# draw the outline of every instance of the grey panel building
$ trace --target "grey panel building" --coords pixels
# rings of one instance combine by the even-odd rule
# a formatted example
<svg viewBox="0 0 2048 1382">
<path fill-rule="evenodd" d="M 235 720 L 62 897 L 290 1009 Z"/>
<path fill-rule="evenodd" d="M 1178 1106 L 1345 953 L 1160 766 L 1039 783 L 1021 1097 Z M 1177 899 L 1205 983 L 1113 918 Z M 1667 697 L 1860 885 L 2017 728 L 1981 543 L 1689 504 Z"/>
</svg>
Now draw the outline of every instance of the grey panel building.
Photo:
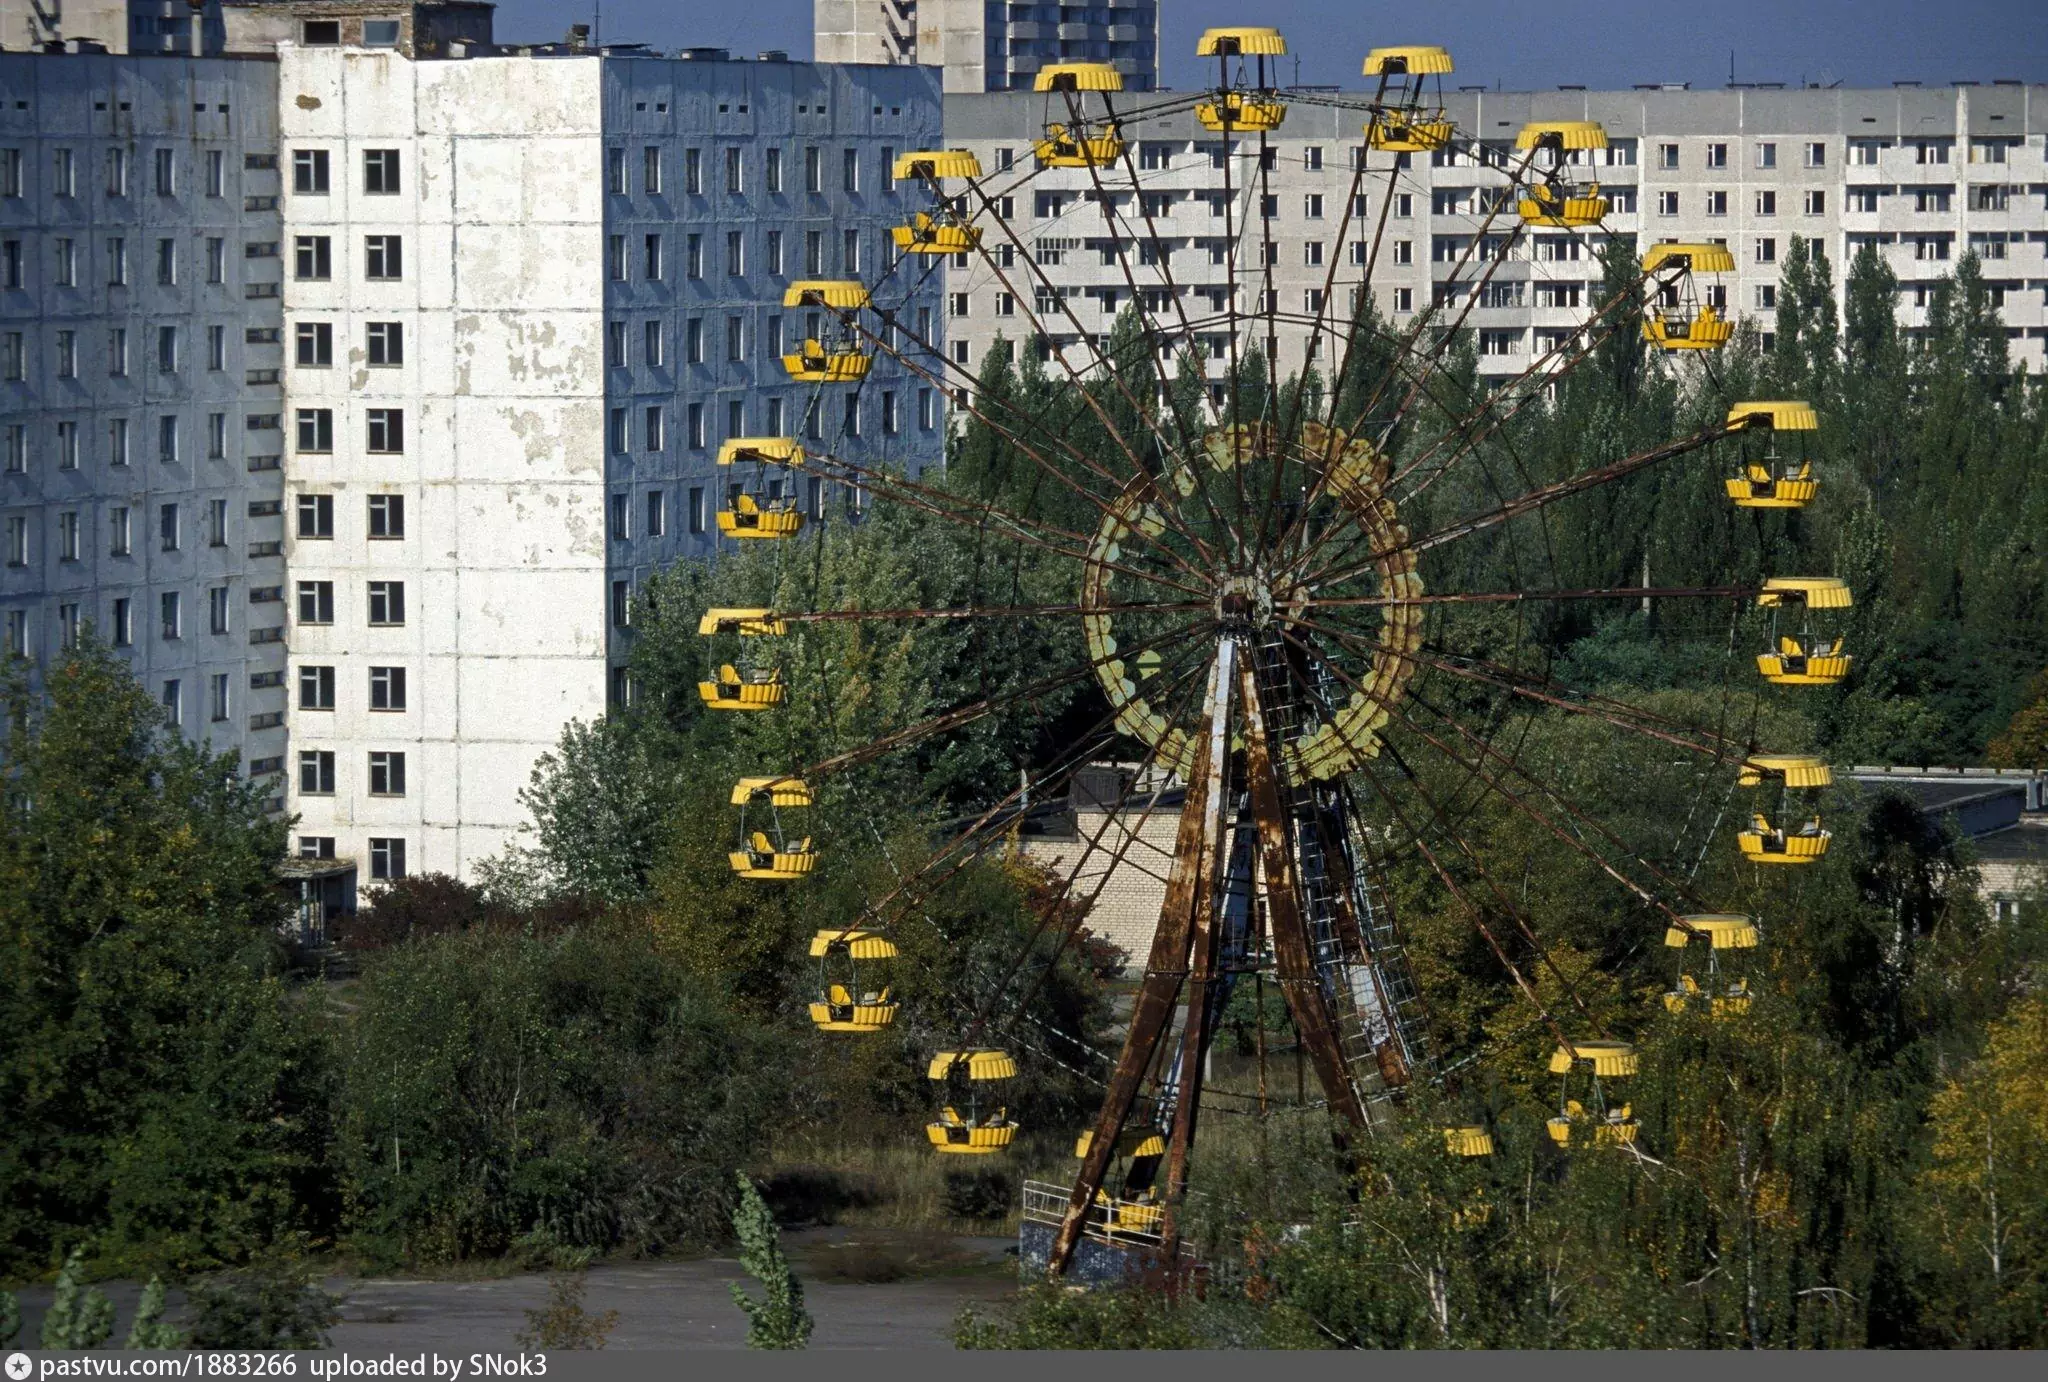
<svg viewBox="0 0 2048 1382">
<path fill-rule="evenodd" d="M 275 66 L 265 61 L 66 54 L 0 54 L 0 526 L 5 526 L 0 598 L 6 652 L 42 661 L 89 626 L 122 651 L 186 734 L 244 754 L 253 772 L 277 771 L 284 748 L 280 281 Z"/>
</svg>

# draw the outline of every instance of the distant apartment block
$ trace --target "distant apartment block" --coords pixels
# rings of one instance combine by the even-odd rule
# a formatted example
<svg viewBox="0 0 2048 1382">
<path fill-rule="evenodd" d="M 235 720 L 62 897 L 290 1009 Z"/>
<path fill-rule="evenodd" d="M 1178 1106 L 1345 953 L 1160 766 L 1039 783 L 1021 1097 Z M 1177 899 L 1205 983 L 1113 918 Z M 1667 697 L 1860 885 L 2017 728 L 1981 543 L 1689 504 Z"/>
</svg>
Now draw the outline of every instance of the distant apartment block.
<svg viewBox="0 0 2048 1382">
<path fill-rule="evenodd" d="M 131 58 L 92 54 L 32 55 L 0 52 L 0 559 L 0 652 L 45 664 L 89 628 L 129 658 L 139 678 L 189 737 L 241 752 L 253 773 L 278 773 L 285 750 L 281 243 L 274 64 L 233 59 Z"/>
<path fill-rule="evenodd" d="M 1008 3 L 1004 0 L 814 0 L 814 52 L 819 62 L 874 64 L 920 64 L 943 67 L 946 92 L 1030 91 L 1035 73 L 1047 63 L 1066 61 L 1107 62 L 1119 69 L 1129 90 L 1150 90 L 1158 85 L 1159 0 L 1096 0 L 1092 3 Z"/>
<path fill-rule="evenodd" d="M 1101 171 L 1116 213 L 1106 215 L 1087 170 L 1052 170 L 1026 180 L 1046 98 L 1020 92 L 946 96 L 947 143 L 977 152 L 1018 243 L 990 231 L 990 250 L 1015 262 L 1000 275 L 978 259 L 953 261 L 948 280 L 949 345 L 955 364 L 975 368 L 997 335 L 1019 342 L 1037 318 L 1077 365 L 1089 356 L 1079 339 L 1102 335 L 1135 289 L 1165 322 L 1220 311 L 1230 301 L 1251 312 L 1268 291 L 1283 314 L 1324 318 L 1321 352 L 1364 291 L 1368 259 L 1375 305 L 1398 325 L 1498 260 L 1464 324 L 1473 331 L 1483 373 L 1497 379 L 1519 374 L 1587 317 L 1601 277 L 1597 251 L 1605 240 L 1727 242 L 1737 271 L 1701 283 L 1715 303 L 1771 332 L 1782 262 L 1797 237 L 1823 246 L 1841 289 L 1851 255 L 1873 242 L 1900 277 L 1900 320 L 1909 334 L 1924 330 L 1931 287 L 1966 250 L 1979 254 L 2019 360 L 2038 372 L 2048 351 L 2048 87 L 2002 83 L 1945 88 L 1504 93 L 1450 92 L 1446 103 L 1459 128 L 1482 142 L 1430 155 L 1372 154 L 1356 203 L 1350 201 L 1363 141 L 1355 113 L 1299 102 L 1267 143 L 1241 136 L 1230 146 L 1183 114 L 1132 127 L 1136 188 L 1124 167 Z M 1485 223 L 1522 124 L 1561 119 L 1601 121 L 1610 146 L 1580 155 L 1612 203 L 1605 225 L 1589 231 L 1519 229 L 1511 208 Z M 1303 323 L 1281 329 L 1283 367 L 1297 370 L 1307 358 L 1315 334 Z M 1227 352 L 1222 336 L 1208 331 L 1198 343 L 1220 373 Z"/>
</svg>

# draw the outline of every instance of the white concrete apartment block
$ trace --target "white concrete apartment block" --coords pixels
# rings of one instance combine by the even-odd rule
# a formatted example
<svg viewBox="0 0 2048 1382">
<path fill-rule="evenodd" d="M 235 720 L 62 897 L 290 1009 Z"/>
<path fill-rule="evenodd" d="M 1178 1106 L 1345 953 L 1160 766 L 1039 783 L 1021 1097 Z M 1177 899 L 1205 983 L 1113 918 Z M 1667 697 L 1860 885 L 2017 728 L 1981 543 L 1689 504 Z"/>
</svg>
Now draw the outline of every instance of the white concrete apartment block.
<svg viewBox="0 0 2048 1382">
<path fill-rule="evenodd" d="M 475 57 L 461 62 L 415 63 L 386 52 L 284 46 L 279 49 L 286 254 L 288 561 L 292 574 L 292 808 L 302 836 L 328 840 L 365 878 L 433 870 L 466 875 L 522 821 L 518 792 L 567 719 L 600 715 L 606 699 L 606 608 L 601 60 Z M 403 536 L 373 537 L 371 508 L 395 498 L 403 503 Z M 325 191 L 299 191 L 301 170 L 325 154 Z M 403 363 L 372 364 L 371 331 L 388 357 L 395 325 Z M 319 326 L 329 327 L 329 363 L 320 363 Z M 394 670 L 404 677 L 402 708 L 376 709 L 395 703 Z"/>
</svg>

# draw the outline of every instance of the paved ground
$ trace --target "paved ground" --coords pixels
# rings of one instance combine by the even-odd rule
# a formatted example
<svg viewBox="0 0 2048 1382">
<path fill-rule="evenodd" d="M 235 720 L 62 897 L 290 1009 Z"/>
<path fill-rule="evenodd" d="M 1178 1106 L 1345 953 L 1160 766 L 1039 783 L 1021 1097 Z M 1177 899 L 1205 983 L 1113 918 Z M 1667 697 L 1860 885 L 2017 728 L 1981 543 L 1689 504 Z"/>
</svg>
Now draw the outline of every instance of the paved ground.
<svg viewBox="0 0 2048 1382">
<path fill-rule="evenodd" d="M 1016 1289 L 1014 1244 L 1006 1239 L 948 1238 L 835 1228 L 785 1232 L 784 1243 L 804 1283 L 806 1303 L 816 1322 L 812 1345 L 822 1348 L 949 1348 L 953 1320 L 963 1304 L 999 1301 Z M 331 1332 L 332 1347 L 353 1352 L 510 1350 L 527 1325 L 525 1311 L 544 1306 L 550 1293 L 546 1276 L 522 1274 L 487 1280 L 427 1280 L 387 1277 L 330 1281 L 329 1288 L 345 1295 L 342 1321 Z M 606 1346 L 616 1349 L 744 1348 L 745 1319 L 731 1300 L 728 1283 L 747 1280 L 734 1259 L 714 1257 L 692 1261 L 599 1265 L 586 1274 L 585 1310 L 595 1313 L 616 1309 L 620 1316 Z M 138 1289 L 132 1282 L 102 1284 L 117 1306 L 117 1344 L 128 1327 Z M 46 1288 L 23 1291 L 24 1341 L 32 1343 L 50 1292 Z M 182 1302 L 174 1295 L 174 1319 Z"/>
</svg>

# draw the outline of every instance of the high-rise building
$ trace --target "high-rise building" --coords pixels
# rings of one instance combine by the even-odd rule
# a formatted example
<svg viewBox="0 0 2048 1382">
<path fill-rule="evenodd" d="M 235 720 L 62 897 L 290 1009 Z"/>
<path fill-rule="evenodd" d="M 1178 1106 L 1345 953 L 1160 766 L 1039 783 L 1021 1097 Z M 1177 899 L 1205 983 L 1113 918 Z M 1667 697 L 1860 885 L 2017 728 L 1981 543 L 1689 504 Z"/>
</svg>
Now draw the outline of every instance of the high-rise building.
<svg viewBox="0 0 2048 1382">
<path fill-rule="evenodd" d="M 1465 316 L 1487 377 L 1516 376 L 1587 317 L 1601 278 L 1598 250 L 1613 236 L 1644 249 L 1657 241 L 1726 242 L 1735 272 L 1702 278 L 1702 289 L 1725 315 L 1749 318 L 1771 333 L 1782 262 L 1797 237 L 1825 249 L 1840 293 L 1852 254 L 1873 243 L 1900 278 L 1899 319 L 1909 336 L 1925 330 L 1932 284 L 1974 250 L 2007 326 L 2014 358 L 2039 372 L 2048 343 L 2048 87 L 2001 83 L 1940 88 L 1451 92 L 1444 101 L 1458 128 L 1480 138 L 1432 155 L 1363 154 L 1359 114 L 1318 101 L 1293 104 L 1279 133 L 1225 140 L 1184 113 L 1148 118 L 1131 132 L 1135 182 L 1122 165 L 1099 172 L 1111 194 L 1105 207 L 1088 169 L 1033 170 L 1032 151 L 1046 99 L 1021 92 L 946 97 L 947 143 L 976 151 L 1017 242 L 989 230 L 983 243 L 1012 268 L 954 260 L 947 282 L 951 360 L 972 370 L 994 338 L 1046 334 L 1079 367 L 1090 357 L 1080 338 L 1103 335 L 1135 288 L 1167 323 L 1186 313 L 1216 372 L 1224 368 L 1224 340 L 1198 321 L 1233 300 L 1247 312 L 1269 291 L 1281 312 L 1282 367 L 1297 370 L 1315 345 L 1324 353 L 1363 292 L 1368 261 L 1376 308 L 1399 325 L 1497 258 L 1480 299 Z M 1520 228 L 1512 203 L 1488 217 L 1506 185 L 1516 131 L 1532 120 L 1593 120 L 1606 127 L 1608 147 L 1572 155 L 1610 201 L 1606 221 L 1586 230 Z"/>
<path fill-rule="evenodd" d="M 280 299 L 276 68 L 267 62 L 71 53 L 0 53 L 0 552 L 0 616 L 5 653 L 43 663 L 89 628 L 128 656 L 138 677 L 188 736 L 241 752 L 253 773 L 277 772 L 285 746 Z"/>
<path fill-rule="evenodd" d="M 920 64 L 942 67 L 946 92 L 1030 90 L 1035 73 L 1047 63 L 1067 61 L 1106 62 L 1119 69 L 1129 90 L 1150 90 L 1158 85 L 1158 0 L 1095 0 L 1091 3 L 1009 3 L 1005 0 L 814 0 L 814 49 L 817 61 L 872 64 Z"/>
<path fill-rule="evenodd" d="M 717 551 L 718 446 L 729 437 L 778 434 L 829 439 L 834 452 L 918 471 L 941 457 L 940 413 L 930 385 L 886 358 L 860 386 L 794 384 L 780 356 L 820 328 L 781 300 L 791 280 L 889 277 L 890 226 L 906 218 L 909 200 L 891 179 L 893 156 L 938 140 L 937 75 L 924 69 L 733 61 L 713 50 L 686 60 L 564 51 L 409 61 L 395 52 L 293 45 L 279 49 L 280 154 L 285 190 L 289 555 L 293 605 L 292 803 L 308 848 L 354 856 L 370 879 L 420 869 L 466 873 L 523 821 L 518 792 L 569 719 L 594 717 L 621 696 L 634 592 L 660 566 Z M 910 331 L 938 328 L 939 282 L 905 273 L 878 293 Z M 797 476 L 814 520 L 841 513 L 848 497 Z"/>
<path fill-rule="evenodd" d="M 731 548 L 715 523 L 729 474 L 715 463 L 724 440 L 790 434 L 857 461 L 920 472 L 943 456 L 943 398 L 934 382 L 885 356 L 859 385 L 798 383 L 781 357 L 826 332 L 815 309 L 782 305 L 799 279 L 861 279 L 894 315 L 879 331 L 936 342 L 943 331 L 938 265 L 897 259 L 889 232 L 912 201 L 892 178 L 895 156 L 939 141 L 939 78 L 929 69 L 734 61 L 719 49 L 668 59 L 639 48 L 497 47 L 463 28 L 489 7 L 228 2 L 228 41 L 267 50 L 219 58 L 100 53 L 78 38 L 0 58 L 0 629 L 9 651 L 43 662 L 89 625 L 125 654 L 188 735 L 238 750 L 299 822 L 299 850 L 338 878 L 469 871 L 522 821 L 518 792 L 565 724 L 632 693 L 624 675 L 636 591 L 662 565 Z M 817 523 L 856 513 L 858 494 L 799 475 L 790 497 Z"/>
</svg>

